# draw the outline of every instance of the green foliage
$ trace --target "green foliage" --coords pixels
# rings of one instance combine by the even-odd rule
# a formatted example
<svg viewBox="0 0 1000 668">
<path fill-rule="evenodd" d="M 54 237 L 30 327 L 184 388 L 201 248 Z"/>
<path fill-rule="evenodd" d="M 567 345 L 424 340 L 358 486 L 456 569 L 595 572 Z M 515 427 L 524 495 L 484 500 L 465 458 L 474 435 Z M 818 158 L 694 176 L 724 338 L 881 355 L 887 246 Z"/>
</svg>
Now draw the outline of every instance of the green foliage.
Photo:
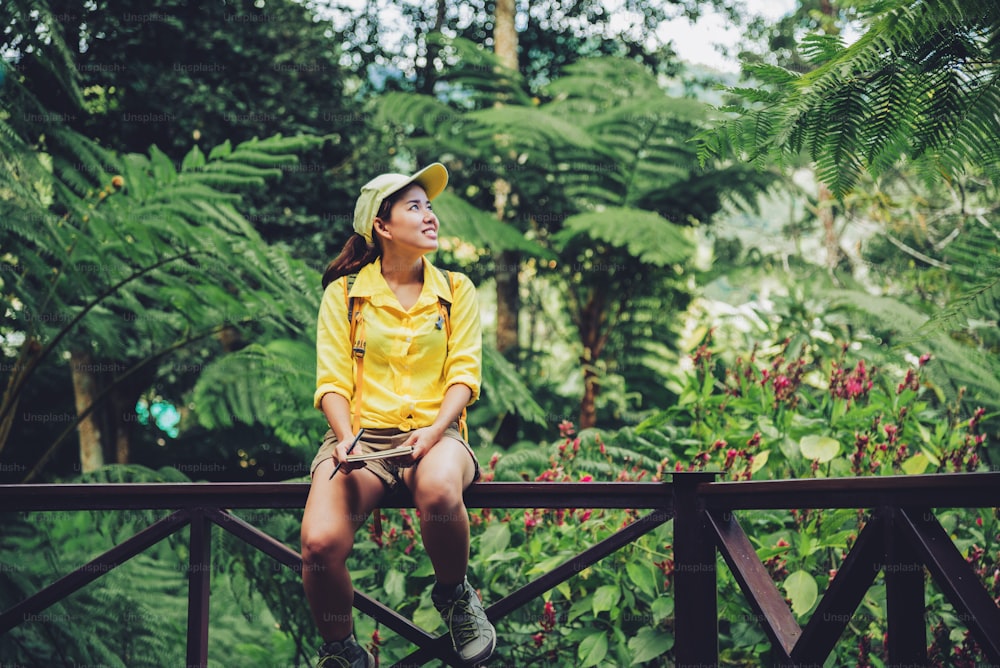
<svg viewBox="0 0 1000 668">
<path fill-rule="evenodd" d="M 830 36 L 807 36 L 802 47 L 816 69 L 801 75 L 773 65 L 754 65 L 745 69 L 761 86 L 731 90 L 742 101 L 723 109 L 737 115 L 701 137 L 702 156 L 735 153 L 759 164 L 772 159 L 781 164 L 793 164 L 804 151 L 815 163 L 818 175 L 841 198 L 856 186 L 863 170 L 877 177 L 904 160 L 916 162 L 931 179 L 963 173 L 972 165 L 981 168 L 995 184 L 1000 182 L 1000 127 L 994 111 L 1000 106 L 997 64 L 1000 11 L 995 3 L 985 0 L 968 2 L 895 0 L 860 5 L 868 31 L 849 47 Z"/>
<path fill-rule="evenodd" d="M 240 189 L 265 186 L 267 180 L 279 174 L 272 165 L 296 160 L 292 153 L 318 140 L 301 137 L 254 140 L 232 147 L 225 145 L 207 159 L 194 147 L 179 168 L 154 147 L 147 156 L 133 154 L 119 158 L 78 135 L 65 131 L 61 138 L 77 161 L 62 155 L 53 156 L 53 177 L 48 181 L 59 218 L 45 209 L 23 212 L 22 216 L 37 216 L 42 229 L 36 238 L 5 231 L 6 270 L 3 281 L 7 293 L 5 333 L 22 332 L 35 347 L 22 349 L 20 361 L 6 377 L 8 390 L 1 414 L 11 421 L 17 396 L 39 363 L 52 353 L 74 347 L 92 353 L 96 359 L 114 360 L 115 386 L 187 345 L 226 330 L 298 332 L 315 318 L 315 303 L 309 301 L 312 273 L 283 253 L 264 244 L 254 229 L 236 210 Z M 36 464 L 32 476 L 41 468 L 67 433 L 67 428 Z"/>
<path fill-rule="evenodd" d="M 185 661 L 189 545 L 186 527 L 103 575 L 78 592 L 26 620 L 0 638 L 0 661 L 21 665 L 68 665 L 147 666 L 182 665 Z M 0 601 L 5 609 L 45 586 L 166 515 L 165 511 L 130 511 L 7 513 L 1 517 L 4 549 L 0 553 Z M 275 619 L 266 606 L 241 607 L 238 588 L 248 583 L 235 575 L 240 552 L 217 548 L 213 550 L 209 666 L 229 666 L 236 659 L 244 665 L 266 668 L 281 658 L 290 663 L 297 656 L 275 627 Z M 187 478 L 171 469 L 156 471 L 136 466 L 109 467 L 77 480 L 84 483 L 188 482 Z M 217 544 L 222 531 L 213 530 Z"/>
<path fill-rule="evenodd" d="M 551 260 L 534 264 L 534 270 L 557 284 L 566 317 L 577 328 L 576 354 L 584 365 L 585 380 L 580 412 L 590 415 L 600 390 L 624 379 L 611 373 L 605 360 L 625 355 L 646 342 L 614 335 L 616 327 L 630 312 L 634 301 L 677 291 L 681 283 L 675 279 L 694 255 L 695 243 L 690 227 L 708 223 L 727 201 L 746 206 L 772 177 L 738 165 L 713 165 L 713 169 L 701 169 L 691 137 L 705 126 L 710 114 L 704 103 L 667 96 L 650 70 L 626 59 L 582 59 L 545 87 L 545 99 L 527 101 L 523 95 L 501 95 L 495 87 L 478 83 L 483 68 L 496 66 L 481 52 L 467 77 L 461 67 L 436 96 L 398 93 L 388 95 L 379 107 L 379 120 L 394 128 L 416 154 L 446 155 L 454 162 L 453 183 L 481 208 L 496 206 L 486 195 L 495 190 L 499 179 L 512 190 L 504 206 L 507 235 L 516 228 L 547 251 L 534 254 Z M 502 242 L 484 246 L 491 252 L 526 246 Z M 459 39 L 451 41 L 460 51 L 476 50 Z M 469 240 L 476 245 L 480 235 L 473 233 Z M 483 106 L 483 99 L 495 100 L 493 106 Z"/>
</svg>

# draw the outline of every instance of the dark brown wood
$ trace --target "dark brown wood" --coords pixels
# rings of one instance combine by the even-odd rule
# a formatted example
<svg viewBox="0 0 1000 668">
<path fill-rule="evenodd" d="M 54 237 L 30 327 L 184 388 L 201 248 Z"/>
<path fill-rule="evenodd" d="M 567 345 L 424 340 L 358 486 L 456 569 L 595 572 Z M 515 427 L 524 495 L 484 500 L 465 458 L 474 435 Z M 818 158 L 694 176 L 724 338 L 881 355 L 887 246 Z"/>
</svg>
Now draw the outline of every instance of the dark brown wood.
<svg viewBox="0 0 1000 668">
<path fill-rule="evenodd" d="M 0 508 L 10 511 L 144 509 L 169 509 L 201 507 L 232 508 L 304 508 L 309 486 L 302 482 L 263 483 L 145 483 L 0 485 Z M 523 508 L 548 507 L 644 509 L 665 507 L 670 501 L 670 483 L 654 482 L 549 482 L 541 483 L 519 482 L 474 483 L 465 493 L 466 506 L 470 508 Z M 412 507 L 412 499 L 406 494 L 388 496 L 382 508 Z"/>
<path fill-rule="evenodd" d="M 1000 472 L 859 478 L 729 482 L 711 482 L 714 473 L 677 473 L 671 483 L 477 483 L 465 493 L 469 508 L 650 508 L 653 512 L 486 609 L 494 622 L 673 516 L 676 608 L 674 653 L 677 667 L 717 664 L 716 542 L 771 637 L 777 662 L 789 665 L 823 665 L 880 569 L 887 570 L 890 662 L 919 664 L 925 651 L 916 640 L 906 643 L 905 636 L 923 639 L 923 575 L 917 576 L 924 563 L 976 638 L 992 665 L 1000 665 L 1000 610 L 927 507 L 1000 507 Z M 0 634 L 24 620 L 26 614 L 43 610 L 191 521 L 191 576 L 188 655 L 190 665 L 206 665 L 210 563 L 210 522 L 214 522 L 294 570 L 302 570 L 299 554 L 221 508 L 302 508 L 309 489 L 306 482 L 281 483 L 243 483 L 0 485 L 0 507 L 7 511 L 117 509 L 169 509 L 177 511 L 0 615 Z M 727 512 L 756 508 L 878 508 L 795 643 L 789 611 L 778 608 L 774 585 L 764 586 L 759 561 L 737 522 Z M 378 602 L 358 592 L 354 606 L 418 645 L 419 664 L 406 658 L 397 665 L 421 665 L 436 658 L 449 665 L 458 665 L 445 637 L 433 637 Z M 413 507 L 406 495 L 388 499 L 383 507 Z"/>
<path fill-rule="evenodd" d="M 1000 665 L 1000 611 L 968 562 L 964 558 L 933 514 L 925 509 L 904 509 L 899 512 L 899 526 L 912 542 L 937 583 L 955 608 L 959 618 L 972 633 L 992 665 Z"/>
<path fill-rule="evenodd" d="M 188 520 L 189 514 L 185 509 L 174 513 L 160 520 L 87 563 L 59 579 L 50 585 L 5 611 L 0 617 L 0 636 L 32 616 L 39 614 L 53 604 L 63 599 L 182 528 Z"/>
<path fill-rule="evenodd" d="M 827 589 L 803 630 L 792 654 L 794 665 L 822 665 L 833 650 L 879 572 L 884 559 L 883 536 L 885 521 L 874 515 L 862 529 L 833 580 L 829 584 Z"/>
<path fill-rule="evenodd" d="M 1000 471 L 976 473 L 911 475 L 814 479 L 795 479 L 705 483 L 698 488 L 706 508 L 715 510 L 829 508 L 922 507 L 1000 507 Z"/>
<path fill-rule="evenodd" d="M 733 513 L 726 511 L 713 511 L 708 514 L 710 523 L 716 534 L 720 551 L 759 621 L 768 635 L 774 648 L 780 652 L 782 661 L 787 661 L 802 631 L 784 598 L 776 586 L 770 574 L 761 562 L 755 550 Z"/>
<path fill-rule="evenodd" d="M 674 633 L 675 637 L 674 650 L 677 668 L 713 666 L 718 665 L 718 626 L 715 543 L 705 510 L 698 495 L 699 484 L 714 480 L 715 473 L 685 473 L 673 475 L 674 541 L 674 579 L 673 583 L 675 607 Z"/>
<path fill-rule="evenodd" d="M 211 525 L 205 516 L 204 512 L 199 509 L 191 512 L 190 525 L 190 546 L 188 576 L 187 656 L 186 663 L 187 667 L 207 668 L 208 658 L 209 603 L 211 583 Z"/>
<path fill-rule="evenodd" d="M 887 519 L 887 529 L 884 533 L 885 539 L 885 557 L 883 569 L 886 589 L 887 636 L 886 645 L 890 665 L 907 666 L 922 666 L 927 664 L 926 624 L 925 619 L 925 568 L 900 525 L 899 512 L 893 508 L 884 508 L 878 512 Z"/>
</svg>

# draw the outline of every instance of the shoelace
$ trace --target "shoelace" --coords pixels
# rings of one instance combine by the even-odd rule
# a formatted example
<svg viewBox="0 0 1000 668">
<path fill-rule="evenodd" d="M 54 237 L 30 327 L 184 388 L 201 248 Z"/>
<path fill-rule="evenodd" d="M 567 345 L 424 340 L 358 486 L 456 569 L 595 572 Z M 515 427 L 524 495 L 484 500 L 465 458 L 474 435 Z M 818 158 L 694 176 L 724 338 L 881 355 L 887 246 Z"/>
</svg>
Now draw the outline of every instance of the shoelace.
<svg viewBox="0 0 1000 668">
<path fill-rule="evenodd" d="M 347 645 L 341 646 L 340 653 L 332 654 L 328 654 L 322 657 L 318 665 L 318 668 L 351 668 L 352 660 L 347 656 L 345 654 L 347 650 Z"/>
<path fill-rule="evenodd" d="M 341 655 L 328 655 L 323 658 L 319 664 L 319 668 L 350 668 L 351 663 L 347 658 Z M 330 663 L 331 660 L 337 663 Z"/>
<path fill-rule="evenodd" d="M 452 634 L 455 639 L 458 646 L 463 646 L 475 639 L 477 632 L 477 626 L 475 616 L 472 609 L 470 601 L 466 598 L 462 598 L 454 602 L 452 608 L 450 618 L 450 623 L 452 627 Z M 461 607 L 461 612 L 455 612 L 458 607 Z"/>
</svg>

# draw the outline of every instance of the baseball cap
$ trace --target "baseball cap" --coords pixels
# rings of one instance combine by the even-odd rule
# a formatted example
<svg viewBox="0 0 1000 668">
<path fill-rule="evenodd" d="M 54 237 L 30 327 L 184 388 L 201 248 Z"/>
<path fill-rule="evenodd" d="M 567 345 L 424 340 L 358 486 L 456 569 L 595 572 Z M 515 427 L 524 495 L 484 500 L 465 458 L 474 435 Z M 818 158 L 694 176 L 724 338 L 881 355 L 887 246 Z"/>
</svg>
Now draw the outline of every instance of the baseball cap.
<svg viewBox="0 0 1000 668">
<path fill-rule="evenodd" d="M 392 194 L 414 183 L 422 186 L 431 201 L 443 192 L 448 182 L 448 171 L 442 163 L 433 163 L 411 175 L 392 173 L 381 174 L 363 186 L 355 207 L 353 227 L 358 234 L 362 235 L 368 244 L 372 245 L 372 230 L 375 218 L 383 201 Z"/>
</svg>

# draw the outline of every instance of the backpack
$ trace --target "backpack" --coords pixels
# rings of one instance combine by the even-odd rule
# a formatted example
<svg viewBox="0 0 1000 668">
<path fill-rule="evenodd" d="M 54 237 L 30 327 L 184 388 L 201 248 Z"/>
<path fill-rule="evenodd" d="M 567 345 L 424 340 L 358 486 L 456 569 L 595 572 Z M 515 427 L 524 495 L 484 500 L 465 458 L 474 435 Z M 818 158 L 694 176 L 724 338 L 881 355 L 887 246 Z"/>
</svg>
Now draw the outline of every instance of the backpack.
<svg viewBox="0 0 1000 668">
<path fill-rule="evenodd" d="M 347 317 L 350 327 L 350 339 L 352 343 L 352 354 L 356 362 L 354 407 L 352 419 L 352 432 L 357 434 L 360 428 L 361 409 L 363 386 L 363 373 L 366 344 L 364 332 L 364 320 L 362 316 L 359 300 L 364 298 L 352 297 L 348 294 L 358 274 L 348 274 L 344 283 L 344 295 Z M 451 302 L 439 297 L 439 316 L 436 326 L 438 330 L 444 328 L 448 340 L 450 341 L 451 331 L 450 314 Z M 459 420 L 459 430 L 464 440 L 468 441 L 466 411 L 464 407 Z M 455 292 L 454 273 L 435 267 L 448 281 L 451 297 Z"/>
</svg>

